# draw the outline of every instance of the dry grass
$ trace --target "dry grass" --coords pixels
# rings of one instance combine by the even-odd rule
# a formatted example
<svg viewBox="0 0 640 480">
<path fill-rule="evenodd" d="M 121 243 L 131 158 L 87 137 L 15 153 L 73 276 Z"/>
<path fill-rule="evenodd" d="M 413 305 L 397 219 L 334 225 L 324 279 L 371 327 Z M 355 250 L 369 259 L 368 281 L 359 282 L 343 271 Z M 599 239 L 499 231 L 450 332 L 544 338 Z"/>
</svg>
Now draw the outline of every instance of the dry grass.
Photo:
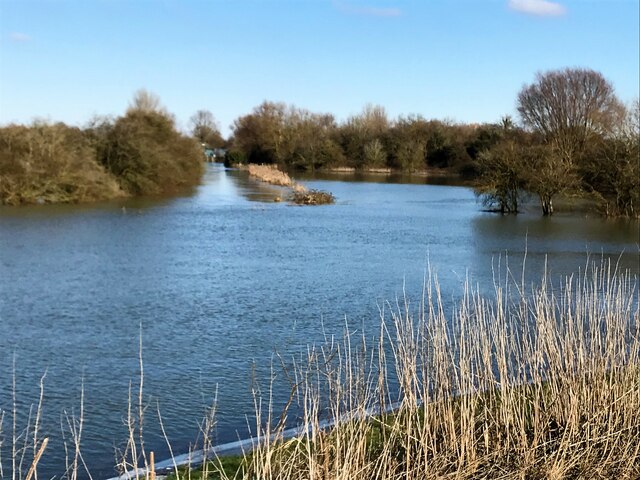
<svg viewBox="0 0 640 480">
<path fill-rule="evenodd" d="M 331 193 L 318 190 L 308 190 L 305 186 L 295 182 L 290 176 L 273 165 L 263 165 L 249 164 L 246 168 L 250 176 L 267 183 L 280 186 L 288 187 L 292 190 L 287 200 L 299 205 L 316 205 L 331 204 L 335 202 L 335 198 Z"/>
<path fill-rule="evenodd" d="M 276 165 L 265 165 L 249 164 L 246 168 L 250 176 L 267 183 L 280 186 L 293 187 L 295 183 L 288 174 L 279 170 Z"/>
<path fill-rule="evenodd" d="M 428 283 L 421 305 L 414 310 L 406 300 L 381 313 L 381 332 L 375 344 L 346 331 L 343 340 L 328 339 L 324 346 L 310 348 L 306 357 L 293 368 L 293 392 L 300 408 L 304 434 L 294 439 L 283 438 L 283 424 L 275 426 L 271 419 L 282 417 L 257 401 L 259 437 L 252 455 L 246 456 L 241 478 L 280 479 L 473 479 L 477 478 L 552 479 L 640 479 L 640 346 L 638 312 L 638 291 L 635 279 L 606 270 L 591 269 L 588 274 L 552 286 L 547 280 L 525 295 L 521 288 L 498 287 L 490 300 L 467 288 L 453 315 L 446 315 L 436 282 Z M 337 424 L 327 429 L 325 420 Z"/>
<path fill-rule="evenodd" d="M 215 417 L 215 407 L 203 422 L 202 430 L 205 461 L 198 471 L 173 469 L 174 475 L 183 478 L 260 479 L 490 479 L 640 479 L 640 327 L 636 278 L 604 268 L 595 268 L 555 285 L 545 278 L 540 285 L 527 291 L 510 281 L 496 287 L 491 299 L 466 286 L 451 314 L 444 306 L 436 280 L 429 280 L 417 306 L 403 299 L 380 310 L 380 330 L 371 342 L 364 334 L 345 331 L 343 338 L 328 337 L 324 345 L 312 346 L 284 372 L 291 383 L 291 399 L 283 411 L 271 403 L 271 395 L 254 390 L 257 435 L 251 448 L 229 468 L 229 462 L 212 454 L 211 434 Z M 148 465 L 143 438 L 142 377 L 127 417 L 131 436 L 120 465 L 134 477 L 149 478 L 148 469 L 134 474 L 136 465 Z M 43 443 L 33 425 L 20 437 L 13 423 L 12 464 L 24 472 Z M 83 467 L 79 448 L 82 419 L 68 422 L 71 436 L 71 472 Z M 295 438 L 287 437 L 285 427 L 292 416 L 302 428 Z M 0 412 L 0 430 L 4 414 L 5 423 L 16 417 L 14 412 Z M 22 472 L 7 478 L 22 479 Z"/>
</svg>

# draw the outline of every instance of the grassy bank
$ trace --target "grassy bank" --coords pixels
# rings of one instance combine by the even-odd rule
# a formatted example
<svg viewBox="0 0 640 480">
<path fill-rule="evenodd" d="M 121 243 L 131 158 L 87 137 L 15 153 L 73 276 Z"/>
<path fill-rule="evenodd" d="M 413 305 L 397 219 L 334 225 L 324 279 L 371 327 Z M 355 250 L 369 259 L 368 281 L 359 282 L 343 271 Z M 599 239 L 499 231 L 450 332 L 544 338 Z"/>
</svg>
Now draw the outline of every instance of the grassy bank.
<svg viewBox="0 0 640 480">
<path fill-rule="evenodd" d="M 273 441 L 282 432 L 269 421 L 261 424 L 261 440 L 251 455 L 244 456 L 237 471 L 239 459 L 219 459 L 208 466 L 212 478 L 342 478 L 346 479 L 511 478 L 543 479 L 580 478 L 637 478 L 640 474 L 640 349 L 637 281 L 605 270 L 594 271 L 555 285 L 545 282 L 522 296 L 518 286 L 497 287 L 495 298 L 485 298 L 467 288 L 454 314 L 446 316 L 436 283 L 427 286 L 423 303 L 415 310 L 405 303 L 383 313 L 379 340 L 374 345 L 347 333 L 342 341 L 313 348 L 291 375 L 296 381 L 296 396 L 301 406 L 303 423 L 309 427 L 300 438 Z M 321 427 L 325 418 L 341 419 L 338 426 L 327 430 Z M 268 409 L 260 418 L 269 420 L 276 415 Z"/>
<path fill-rule="evenodd" d="M 377 335 L 345 330 L 341 336 L 327 336 L 325 344 L 309 346 L 304 354 L 287 361 L 283 371 L 276 370 L 264 389 L 254 388 L 255 412 L 254 439 L 243 455 L 217 458 L 212 449 L 215 410 L 202 422 L 201 463 L 171 466 L 172 475 L 181 478 L 258 479 L 502 479 L 632 479 L 640 476 L 640 327 L 637 278 L 602 265 L 553 283 L 547 277 L 533 287 L 510 281 L 495 285 L 495 294 L 485 297 L 468 285 L 455 295 L 458 300 L 454 309 L 445 308 L 436 279 L 428 280 L 422 297 L 412 304 L 407 298 L 381 307 Z M 142 440 L 145 398 L 140 389 L 138 401 L 132 391 L 132 406 L 126 417 L 131 435 L 120 462 L 121 471 L 135 478 L 134 465 L 148 465 L 151 457 Z M 290 400 L 285 406 L 272 404 L 269 389 L 277 375 L 290 380 Z M 302 425 L 298 435 L 292 438 L 287 435 L 287 425 Z M 27 440 L 25 466 L 30 460 L 33 445 Z M 140 470 L 137 477 L 148 477 L 146 470 Z M 10 424 L 11 412 L 6 411 L 6 425 Z"/>
</svg>

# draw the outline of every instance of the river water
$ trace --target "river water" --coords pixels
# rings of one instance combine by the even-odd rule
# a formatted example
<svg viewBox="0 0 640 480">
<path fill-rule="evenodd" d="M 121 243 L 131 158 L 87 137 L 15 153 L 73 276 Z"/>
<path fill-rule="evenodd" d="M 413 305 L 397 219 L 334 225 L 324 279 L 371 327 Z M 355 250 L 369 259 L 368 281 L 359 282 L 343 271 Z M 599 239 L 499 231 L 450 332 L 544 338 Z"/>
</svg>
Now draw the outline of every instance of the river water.
<svg viewBox="0 0 640 480">
<path fill-rule="evenodd" d="M 575 273 L 591 259 L 608 259 L 638 275 L 638 222 L 605 220 L 593 215 L 562 215 L 543 219 L 535 208 L 519 216 L 502 216 L 483 212 L 470 188 L 362 179 L 310 179 L 306 185 L 334 192 L 337 204 L 319 207 L 298 207 L 272 201 L 283 192 L 247 179 L 246 174 L 210 164 L 200 188 L 173 198 L 125 200 L 92 205 L 0 208 L 0 408 L 5 410 L 3 458 L 5 474 L 11 470 L 6 458 L 10 425 L 12 370 L 15 362 L 18 407 L 23 413 L 37 400 L 39 380 L 46 371 L 42 433 L 52 438 L 42 463 L 47 475 L 64 472 L 64 453 L 60 439 L 61 423 L 79 411 L 81 389 L 84 384 L 83 456 L 95 478 L 112 476 L 115 451 L 125 445 L 128 384 L 138 376 L 139 340 L 142 336 L 148 426 L 145 445 L 161 459 L 168 452 L 157 426 L 157 405 L 176 454 L 185 452 L 196 438 L 202 414 L 217 392 L 216 442 L 226 442 L 247 436 L 247 418 L 254 411 L 251 388 L 255 379 L 265 379 L 275 352 L 287 357 L 322 339 L 324 334 L 340 335 L 346 323 L 375 332 L 379 306 L 404 294 L 418 300 L 427 268 L 437 272 L 445 300 L 459 294 L 466 277 L 484 291 L 491 291 L 493 272 L 507 262 L 518 277 L 525 251 L 527 278 L 539 279 L 545 265 L 552 276 Z M 276 401 L 282 401 L 289 391 L 276 392 Z"/>
</svg>

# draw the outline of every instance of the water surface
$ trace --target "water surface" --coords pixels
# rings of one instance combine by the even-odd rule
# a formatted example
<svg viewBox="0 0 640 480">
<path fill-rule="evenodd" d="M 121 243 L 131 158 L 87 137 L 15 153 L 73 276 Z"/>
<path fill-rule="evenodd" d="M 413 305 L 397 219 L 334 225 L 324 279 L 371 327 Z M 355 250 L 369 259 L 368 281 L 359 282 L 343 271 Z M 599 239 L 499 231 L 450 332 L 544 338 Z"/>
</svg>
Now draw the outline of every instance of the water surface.
<svg viewBox="0 0 640 480">
<path fill-rule="evenodd" d="M 92 205 L 0 208 L 0 408 L 10 410 L 12 363 L 15 358 L 19 405 L 36 402 L 39 378 L 46 370 L 43 432 L 53 437 L 43 463 L 48 473 L 61 473 L 64 463 L 59 437 L 61 417 L 78 411 L 81 385 L 85 388 L 84 456 L 96 479 L 111 475 L 114 453 L 126 439 L 125 417 L 129 383 L 138 373 L 138 339 L 142 329 L 146 400 L 150 403 L 147 445 L 161 459 L 167 452 L 153 417 L 158 404 L 175 451 L 183 453 L 196 438 L 203 411 L 217 391 L 218 405 L 217 441 L 225 442 L 247 435 L 246 418 L 253 410 L 251 388 L 253 379 L 266 377 L 275 351 L 285 356 L 304 350 L 306 344 L 321 341 L 324 334 L 340 335 L 346 322 L 375 331 L 379 305 L 402 295 L 404 287 L 410 297 L 419 297 L 428 265 L 439 275 L 445 300 L 456 295 L 467 276 L 484 291 L 491 291 L 493 268 L 507 261 L 518 272 L 526 250 L 528 279 L 538 279 L 546 263 L 552 276 L 576 272 L 586 264 L 587 255 L 608 259 L 638 274 L 638 222 L 604 220 L 594 215 L 560 215 L 543 219 L 535 209 L 518 217 L 483 213 L 472 191 L 465 187 L 399 183 L 311 180 L 307 186 L 332 191 L 337 198 L 336 206 L 298 207 L 272 201 L 283 191 L 248 180 L 245 174 L 209 164 L 203 185 L 194 192 L 175 198 L 135 199 Z M 275 400 L 282 401 L 289 391 L 280 391 Z"/>
</svg>

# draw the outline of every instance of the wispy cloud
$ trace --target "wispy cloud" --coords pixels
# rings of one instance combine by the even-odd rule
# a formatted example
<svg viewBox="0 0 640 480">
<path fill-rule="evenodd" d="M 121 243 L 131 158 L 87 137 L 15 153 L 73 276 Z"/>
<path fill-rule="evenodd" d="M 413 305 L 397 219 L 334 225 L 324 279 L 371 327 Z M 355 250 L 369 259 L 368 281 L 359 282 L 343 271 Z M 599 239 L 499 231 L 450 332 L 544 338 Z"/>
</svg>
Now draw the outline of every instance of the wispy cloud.
<svg viewBox="0 0 640 480">
<path fill-rule="evenodd" d="M 509 0 L 508 7 L 513 10 L 530 15 L 541 16 L 561 16 L 565 14 L 567 10 L 562 4 L 546 0 Z"/>
<path fill-rule="evenodd" d="M 356 5 L 341 1 L 334 1 L 333 3 L 336 9 L 344 13 L 349 14 L 366 16 L 385 17 L 397 17 L 402 15 L 402 10 L 395 7 L 376 7 L 365 5 Z"/>
<path fill-rule="evenodd" d="M 28 42 L 32 40 L 31 36 L 28 35 L 23 33 L 17 32 L 13 32 L 9 34 L 9 39 L 14 42 Z"/>
</svg>

